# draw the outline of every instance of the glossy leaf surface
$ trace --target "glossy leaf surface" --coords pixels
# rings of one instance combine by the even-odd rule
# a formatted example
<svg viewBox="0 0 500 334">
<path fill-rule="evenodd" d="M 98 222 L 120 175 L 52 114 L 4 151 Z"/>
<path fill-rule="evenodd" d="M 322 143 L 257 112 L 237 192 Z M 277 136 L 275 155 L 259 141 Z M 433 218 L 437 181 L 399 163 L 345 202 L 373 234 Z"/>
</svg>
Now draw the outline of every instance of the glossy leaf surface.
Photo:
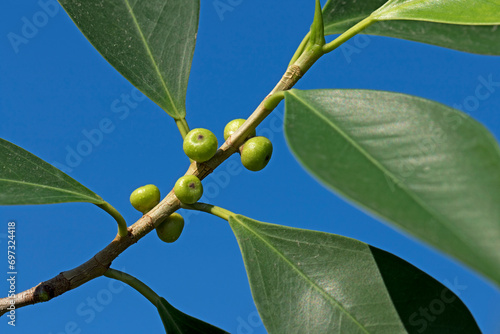
<svg viewBox="0 0 500 334">
<path fill-rule="evenodd" d="M 419 331 L 427 333 L 480 333 L 475 321 L 465 306 L 456 295 L 431 277 L 396 256 L 353 239 L 331 234 L 299 229 L 259 222 L 240 215 L 229 217 L 229 222 L 238 241 L 246 267 L 254 300 L 264 323 L 269 333 L 382 333 L 415 333 Z M 438 316 L 433 315 L 434 322 L 426 321 L 420 311 L 422 307 L 431 308 Z"/>
<path fill-rule="evenodd" d="M 326 186 L 418 238 L 451 255 L 500 284 L 500 181 L 500 151 L 496 140 L 483 126 L 463 113 L 439 103 L 407 95 L 388 92 L 361 90 L 331 90 L 303 91 L 293 90 L 286 93 L 285 133 L 289 146 L 302 165 Z"/>
<path fill-rule="evenodd" d="M 500 55 L 500 30 L 497 25 L 475 25 L 453 24 L 406 20 L 375 22 L 362 33 L 405 39 L 435 45 L 467 52 L 490 55 Z M 385 4 L 386 0 L 347 1 L 329 0 L 323 9 L 325 26 L 325 34 L 329 35 L 342 33 L 360 21 Z"/>
<path fill-rule="evenodd" d="M 408 20 L 427 21 L 454 24 L 479 25 L 496 25 L 500 24 L 500 0 L 442 0 L 438 1 L 434 0 L 389 0 L 385 5 L 375 12 L 372 16 L 379 20 Z"/>
</svg>

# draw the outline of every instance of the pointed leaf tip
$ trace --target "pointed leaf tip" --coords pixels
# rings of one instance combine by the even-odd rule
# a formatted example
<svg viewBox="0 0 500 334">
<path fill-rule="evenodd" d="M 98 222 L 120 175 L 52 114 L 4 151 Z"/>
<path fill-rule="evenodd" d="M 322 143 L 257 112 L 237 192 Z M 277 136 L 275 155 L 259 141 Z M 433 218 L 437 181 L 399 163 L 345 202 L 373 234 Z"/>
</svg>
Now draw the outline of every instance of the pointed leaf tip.
<svg viewBox="0 0 500 334">
<path fill-rule="evenodd" d="M 118 1 L 86 0 L 59 0 L 59 2 L 80 30 L 105 59 L 128 80 L 175 119 L 179 120 L 185 117 L 185 99 L 198 26 L 200 0 L 159 0 L 137 1 L 130 0 Z"/>
<path fill-rule="evenodd" d="M 20 147 L 3 139 L 0 138 L 0 205 L 25 205 L 50 204 L 72 202 L 87 202 L 99 205 L 106 203 L 102 198 L 66 174 L 46 162 Z"/>
</svg>

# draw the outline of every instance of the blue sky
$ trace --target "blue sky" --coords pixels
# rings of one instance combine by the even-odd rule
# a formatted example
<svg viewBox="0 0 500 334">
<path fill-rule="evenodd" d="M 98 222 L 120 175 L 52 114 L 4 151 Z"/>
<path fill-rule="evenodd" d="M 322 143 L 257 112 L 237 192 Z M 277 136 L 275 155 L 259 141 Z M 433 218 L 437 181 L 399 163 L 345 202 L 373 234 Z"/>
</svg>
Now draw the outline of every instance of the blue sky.
<svg viewBox="0 0 500 334">
<path fill-rule="evenodd" d="M 130 224 L 141 217 L 128 201 L 130 192 L 140 185 L 155 183 L 165 195 L 188 165 L 175 124 L 170 117 L 152 102 L 144 98 L 92 48 L 62 9 L 42 8 L 51 0 L 33 1 L 3 0 L 0 22 L 0 136 L 28 150 L 50 163 L 69 166 L 68 174 L 104 198 L 119 210 Z M 258 220 L 345 235 L 394 253 L 430 274 L 458 294 L 470 309 L 484 333 L 500 333 L 500 292 L 471 271 L 360 211 L 321 186 L 300 167 L 287 148 L 282 129 L 283 103 L 256 131 L 273 141 L 275 151 L 268 167 L 258 174 L 244 170 L 235 155 L 204 181 L 206 201 Z M 202 2 L 200 26 L 187 97 L 187 119 L 191 127 L 207 127 L 222 141 L 223 126 L 231 119 L 247 117 L 279 79 L 311 23 L 314 1 L 221 0 L 233 9 L 220 15 L 211 0 Z M 228 225 L 220 219 L 203 214 L 187 214 L 187 224 L 181 238 L 174 244 L 163 244 L 153 232 L 121 255 L 112 265 L 139 278 L 181 310 L 233 333 L 266 333 L 253 304 L 238 246 Z M 460 106 L 500 138 L 500 88 L 496 87 L 489 97 L 475 105 L 468 105 L 483 80 L 500 81 L 500 57 L 479 56 L 407 41 L 376 37 L 358 37 L 318 62 L 296 87 L 303 89 L 326 88 L 363 88 L 396 91 L 436 100 L 451 106 Z M 24 290 L 84 262 L 109 243 L 116 233 L 116 224 L 107 214 L 91 204 L 76 203 L 44 206 L 0 207 L 0 249 L 6 248 L 5 235 L 9 219 L 17 222 L 18 264 L 17 289 Z M 16 329 L 7 326 L 7 317 L 0 318 L 1 333 L 68 333 L 161 332 L 162 325 L 153 307 L 133 290 L 104 278 L 100 278 L 49 302 L 19 309 Z M 68 153 L 81 147 L 87 133 L 100 127 L 107 129 L 100 141 L 88 148 L 89 154 L 67 161 Z M 36 21 L 39 26 L 17 49 L 8 41 L 9 32 L 22 35 L 25 22 Z M 7 282 L 0 279 L 0 295 L 6 295 Z M 1 266 L 6 271 L 6 259 Z"/>
</svg>

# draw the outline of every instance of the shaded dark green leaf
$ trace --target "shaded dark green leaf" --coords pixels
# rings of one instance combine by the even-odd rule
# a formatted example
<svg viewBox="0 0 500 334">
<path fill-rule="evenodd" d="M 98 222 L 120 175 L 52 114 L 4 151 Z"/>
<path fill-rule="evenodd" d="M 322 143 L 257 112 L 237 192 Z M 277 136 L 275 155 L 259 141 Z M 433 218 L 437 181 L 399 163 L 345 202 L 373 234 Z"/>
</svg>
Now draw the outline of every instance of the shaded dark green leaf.
<svg viewBox="0 0 500 334">
<path fill-rule="evenodd" d="M 429 333 L 480 333 L 474 319 L 462 301 L 451 291 L 428 275 L 394 255 L 352 239 L 336 235 L 287 227 L 259 222 L 240 215 L 229 217 L 229 222 L 238 241 L 246 267 L 253 296 L 265 326 L 269 333 L 392 333 L 422 332 Z M 422 313 L 422 307 L 432 314 L 433 321 L 429 321 Z"/>
<path fill-rule="evenodd" d="M 199 0 L 151 0 L 145 1 L 133 0 L 58 0 L 81 31 L 107 61 L 135 86 L 150 98 L 175 119 L 182 119 L 185 115 L 185 98 L 198 27 L 199 11 Z"/>
<path fill-rule="evenodd" d="M 195 334 L 223 334 L 228 332 L 200 320 L 192 317 L 178 310 L 168 303 L 164 298 L 160 297 L 157 304 L 157 308 L 165 328 L 166 333 L 171 334 L 171 333 L 182 334 L 190 333 Z"/>
<path fill-rule="evenodd" d="M 451 255 L 500 284 L 500 150 L 493 136 L 480 124 L 461 112 L 436 102 L 402 94 L 363 90 L 332 90 L 302 91 L 294 90 L 286 93 L 285 133 L 289 146 L 301 164 L 324 184 L 351 200 L 433 246 Z"/>
<path fill-rule="evenodd" d="M 51 165 L 25 150 L 7 141 L 0 138 L 0 205 L 52 204 L 53 203 L 76 202 L 88 202 L 96 204 L 105 204 L 104 200 L 96 194 L 72 178 Z"/>
<path fill-rule="evenodd" d="M 157 308 L 165 329 L 166 333 L 170 334 L 175 333 L 175 334 L 198 333 L 202 334 L 204 333 L 211 334 L 226 333 L 226 332 L 218 328 L 186 314 L 176 309 L 163 298 L 160 296 L 146 284 L 135 277 L 129 274 L 111 268 L 106 271 L 105 276 L 125 283 L 134 289 L 142 295 Z"/>
</svg>

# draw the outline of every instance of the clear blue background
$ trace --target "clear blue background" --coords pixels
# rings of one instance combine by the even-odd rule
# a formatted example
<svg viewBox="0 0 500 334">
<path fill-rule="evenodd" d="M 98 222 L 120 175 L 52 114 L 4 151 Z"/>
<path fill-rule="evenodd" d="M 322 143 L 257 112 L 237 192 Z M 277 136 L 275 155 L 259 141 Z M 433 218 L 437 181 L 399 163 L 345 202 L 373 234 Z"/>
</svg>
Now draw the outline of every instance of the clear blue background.
<svg viewBox="0 0 500 334">
<path fill-rule="evenodd" d="M 75 149 L 85 138 L 81 131 L 95 129 L 105 117 L 113 122 L 114 129 L 68 174 L 112 203 L 131 224 L 141 216 L 129 204 L 129 193 L 138 186 L 155 182 L 165 195 L 188 166 L 174 122 L 150 100 L 144 100 L 129 108 L 128 116 L 113 112 L 111 104 L 123 94 L 131 94 L 133 87 L 98 54 L 61 9 L 40 26 L 37 33 L 15 51 L 8 39 L 8 33 L 21 34 L 24 18 L 32 22 L 42 9 L 37 1 L 3 0 L 0 13 L 0 136 L 26 149 L 51 163 L 65 164 L 67 149 Z M 396 254 L 427 272 L 459 294 L 471 311 L 484 333 L 500 333 L 500 292 L 471 271 L 360 211 L 319 185 L 298 164 L 287 149 L 281 126 L 282 104 L 257 130 L 273 140 L 275 151 L 268 168 L 258 174 L 243 170 L 235 156 L 204 182 L 206 190 L 205 200 L 262 221 L 335 233 L 355 238 Z M 274 1 L 244 0 L 219 17 L 212 0 L 202 1 L 200 27 L 187 97 L 188 119 L 191 127 L 208 127 L 222 140 L 222 130 L 230 119 L 248 116 L 282 75 L 291 56 L 310 26 L 314 1 L 282 0 Z M 175 244 L 163 244 L 153 232 L 121 255 L 113 264 L 114 268 L 123 269 L 144 281 L 182 311 L 212 323 L 232 333 L 265 333 L 264 327 L 257 318 L 238 247 L 230 229 L 224 221 L 205 214 L 192 214 L 181 238 Z M 500 81 L 500 57 L 479 56 L 396 39 L 370 37 L 348 41 L 349 49 L 343 48 L 321 59 L 296 87 L 301 89 L 324 88 L 367 88 L 402 92 L 436 100 L 451 106 L 472 100 L 481 77 Z M 6 232 L 9 219 L 17 222 L 18 290 L 25 290 L 87 260 L 111 241 L 116 232 L 116 224 L 107 214 L 91 204 L 62 204 L 43 206 L 0 207 L 0 254 L 6 254 Z M 49 302 L 19 309 L 15 328 L 8 326 L 6 316 L 0 318 L 0 333 L 162 333 L 162 325 L 152 305 L 130 288 L 111 284 L 108 278 L 98 278 Z M 500 86 L 490 97 L 467 111 L 500 138 Z M 8 292 L 6 280 L 0 279 L 0 296 Z M 0 255 L 0 267 L 7 273 L 6 255 Z"/>
</svg>

